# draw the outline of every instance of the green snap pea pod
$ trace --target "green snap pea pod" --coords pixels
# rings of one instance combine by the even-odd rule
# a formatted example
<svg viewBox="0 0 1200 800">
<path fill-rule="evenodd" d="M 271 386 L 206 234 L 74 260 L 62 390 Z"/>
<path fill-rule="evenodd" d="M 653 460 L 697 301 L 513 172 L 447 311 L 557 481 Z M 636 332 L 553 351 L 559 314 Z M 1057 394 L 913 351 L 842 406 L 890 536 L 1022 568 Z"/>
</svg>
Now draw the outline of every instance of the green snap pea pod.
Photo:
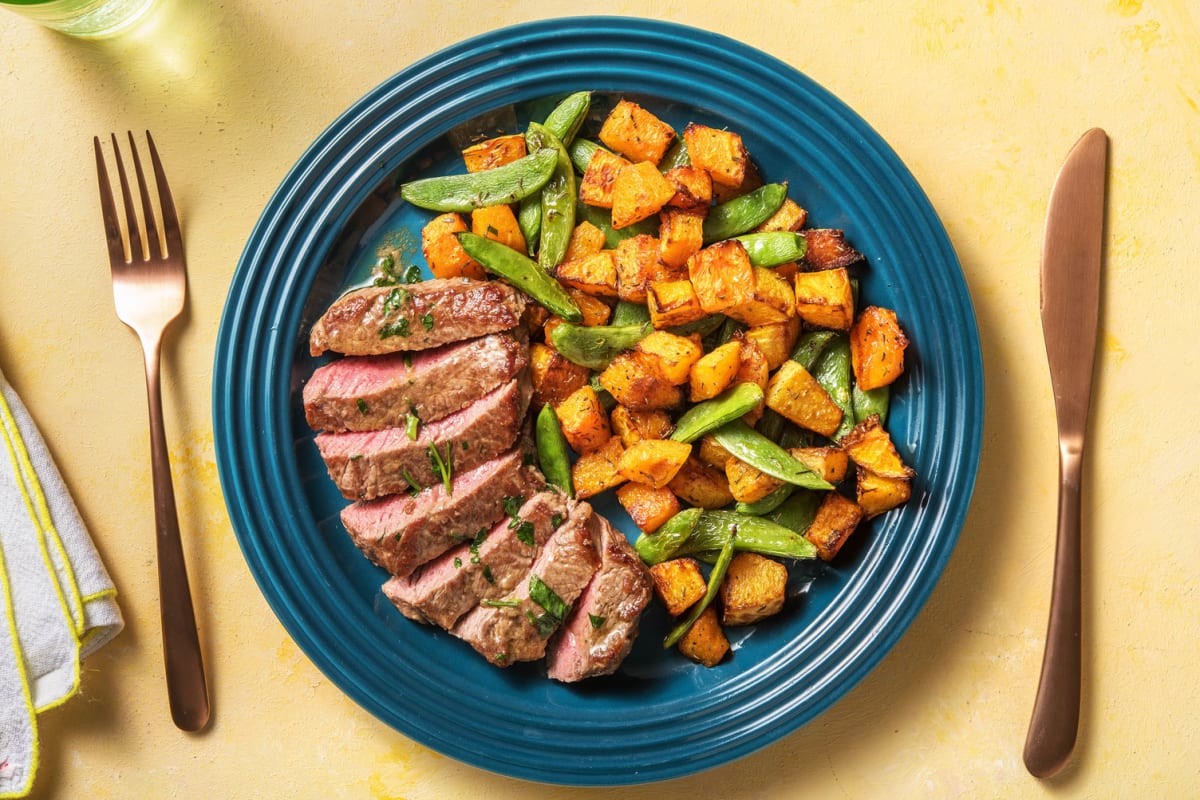
<svg viewBox="0 0 1200 800">
<path fill-rule="evenodd" d="M 710 574 L 705 595 L 693 607 L 686 618 L 674 627 L 665 638 L 663 644 L 664 648 L 668 648 L 676 644 L 690 629 L 717 596 L 733 556 L 735 543 L 738 537 L 736 529 L 732 529 L 727 532 L 727 538 L 713 567 Z"/>
<path fill-rule="evenodd" d="M 613 408 L 618 404 L 616 400 L 600 383 L 598 373 L 593 373 L 589 379 L 589 384 L 596 394 L 598 401 L 603 409 L 607 412 L 611 412 Z"/>
<path fill-rule="evenodd" d="M 837 442 L 854 427 L 855 419 L 851 393 L 852 381 L 852 373 L 849 340 L 843 336 L 837 336 L 830 344 L 812 371 L 813 376 L 817 382 L 843 411 L 842 422 L 831 438 Z"/>
<path fill-rule="evenodd" d="M 787 419 L 770 408 L 764 408 L 762 415 L 755 427 L 757 431 L 770 440 L 777 442 L 779 441 L 789 423 Z"/>
<path fill-rule="evenodd" d="M 578 203 L 576 207 L 576 218 L 590 223 L 598 228 L 605 234 L 606 240 L 605 246 L 610 249 L 616 248 L 621 241 L 642 234 L 657 236 L 659 231 L 659 225 L 656 217 L 649 218 L 620 229 L 613 229 L 610 210 L 588 205 L 583 203 Z"/>
<path fill-rule="evenodd" d="M 658 166 L 659 171 L 664 173 L 673 168 L 685 166 L 690 166 L 690 154 L 687 148 L 685 140 L 681 136 L 677 136 L 677 138 L 664 155 Z"/>
<path fill-rule="evenodd" d="M 721 549 L 729 529 L 736 528 L 737 532 L 736 550 L 789 559 L 808 559 L 816 556 L 816 547 L 799 533 L 783 526 L 765 517 L 748 515 L 726 510 L 706 510 L 700 515 L 687 538 L 669 557 L 710 553 Z M 797 494 L 809 493 L 800 489 Z"/>
<path fill-rule="evenodd" d="M 764 185 L 750 192 L 715 206 L 710 210 L 703 224 L 703 240 L 706 245 L 718 241 L 733 237 L 751 230 L 772 216 L 787 199 L 787 187 L 783 184 L 773 183 Z"/>
<path fill-rule="evenodd" d="M 789 453 L 738 419 L 728 423 L 712 432 L 716 441 L 736 457 L 759 470 L 780 480 L 803 488 L 829 490 L 834 487 Z"/>
<path fill-rule="evenodd" d="M 605 369 L 619 353 L 631 349 L 654 330 L 650 325 L 598 326 L 587 326 L 567 324 L 556 325 L 551 334 L 551 343 L 568 361 L 597 370 Z"/>
<path fill-rule="evenodd" d="M 802 490 L 797 490 L 776 509 L 765 516 L 766 519 L 799 534 L 803 534 L 811 525 L 824 498 L 824 493 Z"/>
<path fill-rule="evenodd" d="M 547 116 L 542 125 L 566 146 L 570 144 L 586 118 L 590 105 L 591 91 L 580 91 L 570 95 L 560 102 Z"/>
<path fill-rule="evenodd" d="M 886 385 L 868 390 L 861 390 L 856 383 L 852 390 L 852 402 L 855 424 L 859 423 L 873 415 L 878 416 L 880 423 L 885 425 L 890 403 L 890 386 Z"/>
<path fill-rule="evenodd" d="M 692 534 L 698 523 L 703 512 L 701 508 L 688 508 L 677 513 L 651 534 L 640 534 L 634 546 L 638 554 L 646 564 L 653 565 L 670 559 L 684 544 Z"/>
<path fill-rule="evenodd" d="M 782 434 L 778 440 L 779 445 L 786 450 L 802 447 L 810 447 L 817 446 L 819 434 L 804 429 L 797 425 L 791 424 L 786 426 Z"/>
<path fill-rule="evenodd" d="M 568 446 L 555 410 L 552 405 L 546 404 L 538 415 L 536 422 L 536 446 L 540 468 L 549 483 L 556 486 L 571 497 L 575 497 Z"/>
<path fill-rule="evenodd" d="M 775 510 L 787 500 L 794 492 L 799 491 L 798 487 L 790 484 L 785 484 L 763 498 L 752 503 L 738 502 L 735 506 L 735 510 L 740 513 L 756 516 L 762 516 Z"/>
<path fill-rule="evenodd" d="M 803 234 L 785 231 L 772 231 L 746 234 L 732 238 L 743 245 L 753 266 L 774 267 L 800 260 L 805 256 L 807 249 L 807 239 Z"/>
<path fill-rule="evenodd" d="M 434 177 L 415 180 L 402 184 L 400 194 L 403 199 L 419 207 L 433 211 L 466 213 L 478 208 L 513 203 L 538 192 L 550 180 L 558 162 L 558 152 L 551 149 L 541 149 L 503 166 L 480 172 Z"/>
<path fill-rule="evenodd" d="M 568 147 L 568 151 L 575 169 L 581 174 L 585 173 L 592 157 L 596 151 L 606 149 L 599 144 L 591 140 L 582 138 L 575 138 Z"/>
<path fill-rule="evenodd" d="M 834 331 L 812 331 L 801 336 L 790 358 L 801 365 L 807 370 L 811 371 L 826 348 L 836 335 Z"/>
<path fill-rule="evenodd" d="M 753 410 L 763 399 L 763 391 L 756 383 L 742 382 L 713 398 L 694 405 L 680 417 L 670 438 L 675 441 L 690 443 L 711 431 L 715 430 Z"/>
<path fill-rule="evenodd" d="M 519 204 L 517 215 L 518 226 L 525 240 L 527 252 L 530 256 L 536 255 L 541 226 L 541 195 L 536 193 L 522 199 Z"/>
<path fill-rule="evenodd" d="M 570 322 L 583 322 L 583 313 L 558 281 L 528 257 L 497 241 L 468 232 L 455 234 L 464 251 L 488 271 L 503 278 L 553 313 Z"/>
<path fill-rule="evenodd" d="M 730 317 L 724 319 L 718 339 L 718 344 L 725 344 L 732 340 L 734 335 L 746 328 L 744 324 Z"/>
<path fill-rule="evenodd" d="M 695 333 L 705 337 L 722 327 L 726 318 L 721 314 L 711 314 L 693 322 L 667 328 L 670 333 L 681 336 L 688 337 Z"/>
<path fill-rule="evenodd" d="M 550 271 L 564 259 L 575 224 L 576 190 L 576 177 L 566 150 L 557 137 L 543 126 L 537 123 L 530 123 L 526 136 L 527 145 L 531 150 L 550 149 L 557 154 L 557 162 L 551 177 L 541 190 L 541 218 L 539 235 L 538 262 L 546 271 Z"/>
<path fill-rule="evenodd" d="M 609 323 L 613 326 L 617 326 L 637 324 L 642 325 L 650 322 L 649 310 L 645 304 L 623 300 L 619 300 L 613 310 Z"/>
</svg>

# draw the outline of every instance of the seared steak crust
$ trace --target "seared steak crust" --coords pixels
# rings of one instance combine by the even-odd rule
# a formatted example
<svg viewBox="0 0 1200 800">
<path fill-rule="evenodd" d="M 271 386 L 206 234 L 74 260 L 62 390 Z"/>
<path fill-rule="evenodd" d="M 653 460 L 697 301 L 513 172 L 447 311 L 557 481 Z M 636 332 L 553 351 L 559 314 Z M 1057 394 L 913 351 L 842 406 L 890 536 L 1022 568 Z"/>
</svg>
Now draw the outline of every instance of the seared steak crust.
<svg viewBox="0 0 1200 800">
<path fill-rule="evenodd" d="M 403 426 L 365 432 L 322 433 L 316 436 L 315 441 L 331 477 L 345 498 L 367 500 L 408 491 L 414 483 L 421 488 L 443 480 L 430 449 L 436 448 L 440 459 L 451 468 L 452 473 L 465 472 L 505 452 L 516 442 L 531 397 L 527 382 L 513 381 L 492 391 L 467 408 L 437 421 L 417 427 L 415 439 Z"/>
<path fill-rule="evenodd" d="M 548 490 L 535 495 L 522 505 L 515 517 L 502 519 L 481 542 L 464 543 L 419 568 L 405 578 L 392 577 L 383 587 L 384 593 L 403 614 L 419 622 L 430 622 L 448 629 L 482 600 L 500 598 L 512 591 L 527 576 L 536 556 L 545 542 L 567 515 L 566 497 L 555 490 Z"/>
<path fill-rule="evenodd" d="M 519 325 L 526 303 L 525 296 L 504 282 L 463 279 L 436 279 L 410 285 L 370 287 L 354 290 L 337 299 L 313 327 L 310 334 L 310 354 L 316 357 L 329 350 L 349 355 L 376 355 L 400 351 L 423 350 L 458 341 L 511 329 Z"/>
<path fill-rule="evenodd" d="M 404 425 L 408 414 L 412 413 L 425 422 L 433 422 L 465 408 L 496 387 L 526 374 L 528 363 L 527 343 L 507 334 L 495 334 L 411 354 L 406 352 L 374 356 L 347 356 L 317 368 L 304 386 L 303 397 L 306 419 L 310 427 L 319 431 L 369 431 Z"/>
<path fill-rule="evenodd" d="M 442 483 L 435 483 L 413 496 L 401 494 L 355 503 L 344 509 L 341 514 L 342 523 L 358 547 L 375 563 L 397 576 L 406 576 L 416 568 L 465 541 L 471 541 L 480 531 L 489 529 L 504 515 L 503 502 L 505 497 L 527 495 L 545 485 L 539 473 L 522 466 L 523 454 L 518 450 L 513 450 L 472 470 L 453 476 L 451 493 L 447 493 Z"/>
</svg>

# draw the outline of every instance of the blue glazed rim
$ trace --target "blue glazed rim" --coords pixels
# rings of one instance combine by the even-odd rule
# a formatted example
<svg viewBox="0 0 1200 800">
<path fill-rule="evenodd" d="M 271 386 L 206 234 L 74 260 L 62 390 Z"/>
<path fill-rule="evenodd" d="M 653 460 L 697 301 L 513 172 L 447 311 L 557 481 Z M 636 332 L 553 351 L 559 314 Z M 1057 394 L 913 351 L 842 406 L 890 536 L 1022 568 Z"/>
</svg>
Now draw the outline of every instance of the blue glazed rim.
<svg viewBox="0 0 1200 800">
<path fill-rule="evenodd" d="M 965 520 L 978 468 L 983 415 L 983 371 L 974 312 L 957 258 L 932 205 L 895 153 L 859 116 L 812 80 L 773 57 L 717 34 L 669 23 L 627 18 L 567 18 L 514 26 L 469 39 L 424 59 L 382 83 L 335 120 L 291 169 L 253 230 L 233 279 L 218 336 L 214 369 L 214 429 L 219 473 L 233 526 L 250 570 L 277 617 L 304 652 L 347 695 L 391 727 L 441 753 L 489 771 L 545 783 L 608 786 L 642 783 L 684 776 L 741 758 L 795 731 L 832 705 L 874 668 L 909 626 L 938 582 Z M 336 523 L 336 500 L 320 468 L 296 398 L 315 362 L 306 355 L 307 326 L 353 277 L 330 253 L 352 221 L 370 211 L 373 195 L 451 128 L 498 107 L 556 97 L 582 88 L 638 96 L 740 131 L 767 177 L 793 179 L 792 192 L 817 225 L 841 227 L 870 260 L 862 280 L 865 301 L 896 308 L 912 342 L 908 373 L 894 404 L 889 430 L 917 474 L 912 501 L 875 521 L 831 567 L 817 570 L 808 592 L 774 621 L 737 635 L 733 659 L 712 671 L 691 664 L 657 646 L 664 624 L 648 617 L 634 653 L 618 675 L 568 687 L 549 681 L 533 667 L 493 668 L 448 635 L 403 621 L 377 590 L 383 577 L 356 552 Z"/>
</svg>

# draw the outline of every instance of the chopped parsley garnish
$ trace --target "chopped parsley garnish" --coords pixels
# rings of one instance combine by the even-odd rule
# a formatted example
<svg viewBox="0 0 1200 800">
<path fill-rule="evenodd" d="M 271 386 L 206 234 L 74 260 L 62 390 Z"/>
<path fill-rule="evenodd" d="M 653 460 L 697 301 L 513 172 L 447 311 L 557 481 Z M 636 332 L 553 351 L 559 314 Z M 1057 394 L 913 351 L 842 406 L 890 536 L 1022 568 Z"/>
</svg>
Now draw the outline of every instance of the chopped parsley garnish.
<svg viewBox="0 0 1200 800">
<path fill-rule="evenodd" d="M 534 533 L 534 527 L 532 523 L 528 521 L 522 521 L 515 527 L 515 534 L 519 541 L 528 546 L 533 546 L 535 542 Z"/>
<path fill-rule="evenodd" d="M 588 617 L 593 629 L 600 629 L 606 621 L 605 617 L 589 613 Z"/>
<path fill-rule="evenodd" d="M 453 566 L 457 569 L 462 568 L 462 561 L 460 557 L 455 557 L 453 561 Z"/>
<path fill-rule="evenodd" d="M 505 515 L 512 517 L 516 517 L 526 498 L 519 496 L 505 496 L 502 502 Z"/>
<path fill-rule="evenodd" d="M 369 407 L 365 400 L 359 397 L 356 401 L 356 406 L 361 415 L 362 414 L 365 415 L 369 413 Z"/>
<path fill-rule="evenodd" d="M 409 326 L 409 320 L 406 318 L 401 318 L 394 323 L 381 327 L 379 334 L 381 338 L 390 338 L 394 336 L 407 337 L 410 335 Z"/>
<path fill-rule="evenodd" d="M 481 528 L 474 536 L 468 549 L 472 555 L 471 560 L 472 565 L 480 563 L 479 550 L 489 534 L 488 528 Z"/>
<path fill-rule="evenodd" d="M 529 589 L 529 596 L 531 600 L 543 609 L 543 613 L 535 616 L 532 612 L 526 612 L 527 618 L 536 629 L 542 638 L 547 638 L 555 631 L 565 618 L 569 609 L 568 605 L 546 584 L 536 575 L 531 575 Z"/>
<path fill-rule="evenodd" d="M 419 433 L 420 419 L 416 414 L 410 411 L 406 415 L 406 434 L 410 440 L 415 441 L 418 437 Z"/>
<path fill-rule="evenodd" d="M 440 475 L 447 495 L 452 495 L 452 460 L 451 445 L 447 444 L 444 458 L 437 448 L 436 443 L 430 443 L 428 447 L 428 456 L 434 472 Z"/>
<path fill-rule="evenodd" d="M 404 363 L 405 367 L 411 369 L 412 365 L 412 355 L 408 352 L 404 352 L 402 355 L 402 362 Z M 410 379 L 410 386 L 413 382 Z"/>
<path fill-rule="evenodd" d="M 494 584 L 495 580 L 492 572 L 490 566 L 485 564 L 482 570 L 483 577 L 490 583 Z"/>
<path fill-rule="evenodd" d="M 421 272 L 419 266 L 415 264 L 410 264 L 404 271 L 400 278 L 401 281 L 406 284 L 411 284 L 419 282 L 422 280 Z"/>
<path fill-rule="evenodd" d="M 404 469 L 402 472 L 402 476 L 409 485 L 410 488 L 409 493 L 415 495 L 422 491 L 424 487 L 423 487 L 414 480 L 408 470 Z"/>
<path fill-rule="evenodd" d="M 551 524 L 554 529 L 559 528 L 562 524 L 564 520 L 561 514 L 554 514 L 551 518 Z"/>
<path fill-rule="evenodd" d="M 385 297 L 383 304 L 383 309 L 386 314 L 391 314 L 399 310 L 403 304 L 409 300 L 412 296 L 410 292 L 401 288 L 393 288 Z"/>
<path fill-rule="evenodd" d="M 513 600 L 502 600 L 484 599 L 480 601 L 480 605 L 495 608 L 515 608 L 520 606 L 519 601 Z"/>
<path fill-rule="evenodd" d="M 436 324 L 432 310 L 420 316 L 420 321 L 424 328 L 428 331 L 432 330 Z"/>
</svg>

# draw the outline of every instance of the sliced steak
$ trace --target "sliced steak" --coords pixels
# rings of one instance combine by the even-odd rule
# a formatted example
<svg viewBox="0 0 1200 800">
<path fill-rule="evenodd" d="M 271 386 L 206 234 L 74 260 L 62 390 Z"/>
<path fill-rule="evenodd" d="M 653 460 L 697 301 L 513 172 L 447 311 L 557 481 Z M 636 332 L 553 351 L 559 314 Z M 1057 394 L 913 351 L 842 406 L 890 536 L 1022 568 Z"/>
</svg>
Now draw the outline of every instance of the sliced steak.
<svg viewBox="0 0 1200 800">
<path fill-rule="evenodd" d="M 525 296 L 507 284 L 499 281 L 481 281 L 466 279 L 435 279 L 410 285 L 370 287 L 354 290 L 337 299 L 314 325 L 310 334 L 310 353 L 315 357 L 329 350 L 349 355 L 376 355 L 401 351 L 421 350 L 511 329 L 519 325 L 526 303 Z"/>
<path fill-rule="evenodd" d="M 463 409 L 488 392 L 526 373 L 528 365 L 528 348 L 526 343 L 506 334 L 494 334 L 412 354 L 401 353 L 373 356 L 348 356 L 317 368 L 304 386 L 303 397 L 306 420 L 313 430 L 340 431 L 368 431 L 403 425 L 410 412 L 426 422 L 433 422 Z"/>
<path fill-rule="evenodd" d="M 341 512 L 342 523 L 360 550 L 376 564 L 401 577 L 464 541 L 472 541 L 479 531 L 490 529 L 504 514 L 503 501 L 505 497 L 530 495 L 544 486 L 544 481 L 536 471 L 522 466 L 524 455 L 518 448 L 473 469 L 454 476 L 450 494 L 439 481 L 413 496 L 406 494 L 392 495 L 376 500 L 354 503 Z"/>
<path fill-rule="evenodd" d="M 500 598 L 514 590 L 519 582 L 527 577 L 536 556 L 548 538 L 567 516 L 566 497 L 557 491 L 543 491 L 524 502 L 515 516 L 502 519 L 482 540 L 460 545 L 402 578 L 393 577 L 383 587 L 383 592 L 406 616 L 419 622 L 432 622 L 448 630 L 482 599 Z"/>
<path fill-rule="evenodd" d="M 408 491 L 414 486 L 423 487 L 442 481 L 440 467 L 431 450 L 437 449 L 439 459 L 449 467 L 451 475 L 467 471 L 504 453 L 512 447 L 520 434 L 531 393 L 528 382 L 512 381 L 487 394 L 465 409 L 432 423 L 419 425 L 414 439 L 403 426 L 378 431 L 326 433 L 317 434 L 315 441 L 332 479 L 345 498 L 367 500 Z"/>
<path fill-rule="evenodd" d="M 547 654 L 548 676 L 560 681 L 573 682 L 590 677 L 614 673 L 631 649 L 636 637 L 641 616 L 652 596 L 652 581 L 648 570 L 622 533 L 615 530 L 607 520 L 597 514 L 591 518 L 600 542 L 600 568 L 579 599 L 569 617 L 550 644 Z"/>
<path fill-rule="evenodd" d="M 599 564 L 592 509 L 587 503 L 578 503 L 571 509 L 569 519 L 550 536 L 528 575 L 515 590 L 502 598 L 485 600 L 460 619 L 451 632 L 468 643 L 496 666 L 540 659 L 545 653 L 549 638 L 568 614 L 569 607 L 589 583 Z M 565 606 L 560 617 L 555 615 L 554 602 L 538 602 L 547 587 Z"/>
</svg>

